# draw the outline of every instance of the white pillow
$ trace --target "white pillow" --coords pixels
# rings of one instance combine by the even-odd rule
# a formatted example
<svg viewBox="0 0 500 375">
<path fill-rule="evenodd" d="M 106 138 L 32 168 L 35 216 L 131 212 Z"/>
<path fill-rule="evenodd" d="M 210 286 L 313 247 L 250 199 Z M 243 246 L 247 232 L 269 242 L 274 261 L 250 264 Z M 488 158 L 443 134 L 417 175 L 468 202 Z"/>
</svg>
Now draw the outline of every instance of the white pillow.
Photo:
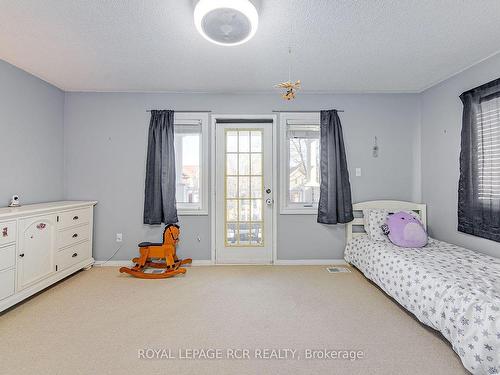
<svg viewBox="0 0 500 375">
<path fill-rule="evenodd" d="M 376 241 L 388 241 L 388 237 L 383 232 L 381 226 L 386 223 L 387 216 L 389 215 L 390 211 L 386 209 L 369 209 L 363 210 L 364 224 L 365 230 L 371 240 Z M 412 211 L 406 211 L 406 210 L 402 212 L 407 212 L 413 216 L 417 219 L 421 221 L 419 213 Z"/>
<path fill-rule="evenodd" d="M 388 241 L 387 236 L 382 232 L 381 226 L 386 223 L 386 219 L 390 211 L 386 209 L 366 209 L 368 210 L 363 210 L 365 231 L 366 231 L 370 239 L 376 241 Z"/>
<path fill-rule="evenodd" d="M 410 214 L 414 217 L 421 222 L 422 221 L 419 213 L 414 211 L 408 210 L 410 211 L 405 211 L 407 210 L 403 211 L 404 212 L 406 212 Z"/>
</svg>

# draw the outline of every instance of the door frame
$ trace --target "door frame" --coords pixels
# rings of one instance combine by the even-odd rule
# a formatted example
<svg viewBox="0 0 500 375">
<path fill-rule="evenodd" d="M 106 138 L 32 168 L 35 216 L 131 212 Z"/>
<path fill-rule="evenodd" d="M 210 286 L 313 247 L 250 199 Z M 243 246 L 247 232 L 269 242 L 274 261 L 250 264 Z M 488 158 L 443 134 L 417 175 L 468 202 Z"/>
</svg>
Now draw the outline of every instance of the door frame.
<svg viewBox="0 0 500 375">
<path fill-rule="evenodd" d="M 225 265 L 222 263 L 218 263 L 216 256 L 216 248 L 217 244 L 216 237 L 216 170 L 216 122 L 218 119 L 231 120 L 245 119 L 246 120 L 260 120 L 267 119 L 272 121 L 272 180 L 273 190 L 276 194 L 273 194 L 274 200 L 272 218 L 272 257 L 271 264 L 276 264 L 277 256 L 277 225 L 279 206 L 278 171 L 278 152 L 277 148 L 278 136 L 278 119 L 276 114 L 212 114 L 210 121 L 210 138 L 211 142 L 210 151 L 210 166 L 211 170 L 210 177 L 211 199 L 210 198 L 211 222 L 211 264 Z"/>
</svg>

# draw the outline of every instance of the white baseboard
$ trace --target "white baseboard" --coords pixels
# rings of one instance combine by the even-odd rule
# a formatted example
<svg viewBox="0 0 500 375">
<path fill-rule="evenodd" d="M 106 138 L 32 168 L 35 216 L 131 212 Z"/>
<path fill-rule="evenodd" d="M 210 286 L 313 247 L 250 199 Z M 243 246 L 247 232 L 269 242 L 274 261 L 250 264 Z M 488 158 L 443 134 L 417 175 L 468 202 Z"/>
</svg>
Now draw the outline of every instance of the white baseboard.
<svg viewBox="0 0 500 375">
<path fill-rule="evenodd" d="M 97 267 L 114 267 L 131 266 L 133 262 L 129 261 L 95 261 L 94 266 Z"/>
<path fill-rule="evenodd" d="M 123 267 L 121 266 L 129 267 L 133 265 L 134 264 L 130 261 L 96 261 L 93 266 L 100 267 Z M 210 260 L 193 260 L 192 266 L 204 266 L 213 265 L 213 262 Z"/>
<path fill-rule="evenodd" d="M 214 265 L 214 262 L 211 260 L 193 260 L 192 265 L 193 266 L 209 266 Z"/>
<path fill-rule="evenodd" d="M 275 265 L 347 265 L 347 262 L 343 259 L 309 259 L 287 260 L 281 260 L 279 259 L 274 262 Z"/>
<path fill-rule="evenodd" d="M 342 259 L 300 259 L 296 260 L 276 260 L 273 265 L 347 265 L 346 261 Z M 94 266 L 99 267 L 120 267 L 124 266 L 129 267 L 134 264 L 130 261 L 95 261 Z M 193 260 L 192 266 L 208 266 L 215 265 L 213 261 L 209 260 Z M 220 265 L 232 265 L 230 264 L 217 264 Z"/>
</svg>

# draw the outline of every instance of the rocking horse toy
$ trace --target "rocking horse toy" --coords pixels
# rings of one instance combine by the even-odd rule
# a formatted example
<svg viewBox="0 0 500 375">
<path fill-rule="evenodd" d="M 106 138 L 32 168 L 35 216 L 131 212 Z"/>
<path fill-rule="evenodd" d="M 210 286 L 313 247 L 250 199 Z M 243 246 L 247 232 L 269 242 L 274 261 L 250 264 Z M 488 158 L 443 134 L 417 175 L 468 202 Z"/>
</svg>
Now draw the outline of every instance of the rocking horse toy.
<svg viewBox="0 0 500 375">
<path fill-rule="evenodd" d="M 140 256 L 131 260 L 136 265 L 132 268 L 124 267 L 119 268 L 120 273 L 126 273 L 138 278 L 151 279 L 156 279 L 167 278 L 186 273 L 186 269 L 181 267 L 181 265 L 193 263 L 191 258 L 179 259 L 176 254 L 176 246 L 179 240 L 180 229 L 178 225 L 170 224 L 165 227 L 163 235 L 163 242 L 159 243 L 143 242 L 138 245 Z"/>
</svg>

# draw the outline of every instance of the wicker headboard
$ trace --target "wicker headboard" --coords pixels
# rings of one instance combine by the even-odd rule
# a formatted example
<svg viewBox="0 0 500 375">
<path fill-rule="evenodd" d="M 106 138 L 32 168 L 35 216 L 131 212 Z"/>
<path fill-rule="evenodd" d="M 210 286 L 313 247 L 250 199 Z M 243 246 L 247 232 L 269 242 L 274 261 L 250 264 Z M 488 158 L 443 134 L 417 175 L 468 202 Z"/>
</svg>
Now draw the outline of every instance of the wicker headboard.
<svg viewBox="0 0 500 375">
<path fill-rule="evenodd" d="M 383 200 L 376 201 L 369 201 L 353 204 L 354 220 L 346 225 L 346 240 L 349 241 L 354 237 L 361 235 L 365 233 L 364 226 L 363 210 L 370 209 L 387 209 L 390 213 L 401 211 L 414 211 L 419 214 L 423 225 L 427 230 L 426 215 L 426 205 L 411 202 Z M 359 230 L 354 230 L 356 228 Z"/>
</svg>

